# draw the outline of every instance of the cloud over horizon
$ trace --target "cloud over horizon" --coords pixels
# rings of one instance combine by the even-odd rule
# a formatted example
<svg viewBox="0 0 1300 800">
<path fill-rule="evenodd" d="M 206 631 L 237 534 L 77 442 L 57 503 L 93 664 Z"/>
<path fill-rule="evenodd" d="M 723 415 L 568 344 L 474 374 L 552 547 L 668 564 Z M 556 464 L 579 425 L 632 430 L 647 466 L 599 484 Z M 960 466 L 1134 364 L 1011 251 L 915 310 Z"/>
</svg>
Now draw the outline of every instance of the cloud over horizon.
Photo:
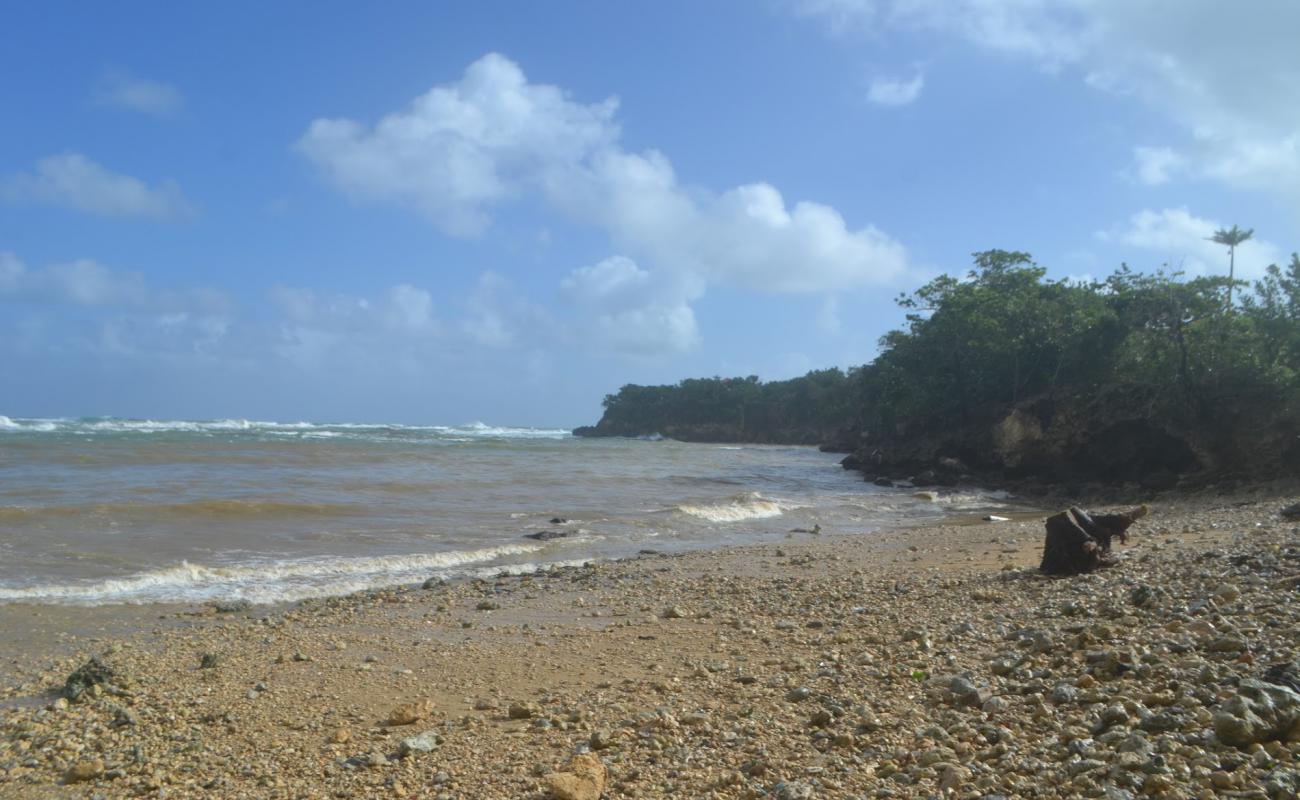
<svg viewBox="0 0 1300 800">
<path fill-rule="evenodd" d="M 639 331 L 660 330 L 664 350 L 679 350 L 699 338 L 688 303 L 712 285 L 771 293 L 829 292 L 868 286 L 891 286 L 910 269 L 903 245 L 873 225 L 851 229 L 836 208 L 807 200 L 790 204 L 770 183 L 749 183 L 719 192 L 681 184 L 667 155 L 657 151 L 629 152 L 621 147 L 616 98 L 583 105 L 558 87 L 530 82 L 516 62 L 493 52 L 472 63 L 458 81 L 434 87 L 401 111 L 388 114 L 373 126 L 348 119 L 316 119 L 295 146 L 333 184 L 354 199 L 395 204 L 420 212 L 445 233 L 461 236 L 481 235 L 492 223 L 493 212 L 510 202 L 533 197 L 574 222 L 604 230 L 614 247 L 657 281 L 695 287 L 668 303 L 636 309 L 606 309 L 606 320 L 621 319 Z"/>
</svg>

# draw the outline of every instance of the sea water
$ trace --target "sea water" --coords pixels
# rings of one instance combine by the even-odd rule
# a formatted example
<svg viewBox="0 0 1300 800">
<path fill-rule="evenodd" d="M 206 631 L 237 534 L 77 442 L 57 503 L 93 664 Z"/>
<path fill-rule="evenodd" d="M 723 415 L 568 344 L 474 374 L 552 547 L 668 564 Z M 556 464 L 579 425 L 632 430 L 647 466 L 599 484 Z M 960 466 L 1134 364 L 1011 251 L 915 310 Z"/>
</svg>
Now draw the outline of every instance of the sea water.
<svg viewBox="0 0 1300 800">
<path fill-rule="evenodd" d="M 107 418 L 37 419 L 0 417 L 0 602 L 86 604 L 247 600 L 263 604 L 439 578 L 531 571 L 547 565 L 623 557 L 647 550 L 671 552 L 786 539 L 819 524 L 824 533 L 857 534 L 939 520 L 948 514 L 998 507 L 997 499 L 979 492 L 948 493 L 937 504 L 904 490 L 874 487 L 838 465 L 839 456 L 806 447 L 717 445 L 631 439 L 580 439 L 561 429 L 498 427 L 477 423 L 457 426 L 247 421 L 168 421 Z"/>
</svg>

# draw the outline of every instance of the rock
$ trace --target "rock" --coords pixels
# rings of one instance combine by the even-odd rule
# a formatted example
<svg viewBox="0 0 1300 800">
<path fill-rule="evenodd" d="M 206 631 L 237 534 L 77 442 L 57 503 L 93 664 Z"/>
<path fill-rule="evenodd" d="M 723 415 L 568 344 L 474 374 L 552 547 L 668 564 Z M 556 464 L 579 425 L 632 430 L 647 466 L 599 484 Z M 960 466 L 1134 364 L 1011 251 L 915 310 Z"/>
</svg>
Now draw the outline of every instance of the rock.
<svg viewBox="0 0 1300 800">
<path fill-rule="evenodd" d="M 599 758 L 591 754 L 578 754 L 560 771 L 548 774 L 545 779 L 548 790 L 556 800 L 598 800 L 603 794 L 607 777 L 607 770 Z"/>
<path fill-rule="evenodd" d="M 511 703 L 508 709 L 508 715 L 510 719 L 529 719 L 540 714 L 540 707 L 535 703 L 528 701 Z"/>
<path fill-rule="evenodd" d="M 1300 694 L 1291 688 L 1248 678 L 1241 680 L 1234 695 L 1227 700 L 1213 716 L 1214 731 L 1220 742 L 1240 748 L 1246 748 L 1253 744 L 1276 740 L 1293 741 L 1300 738 Z"/>
<path fill-rule="evenodd" d="M 1053 704 L 1060 705 L 1072 702 L 1075 698 L 1077 691 L 1076 687 L 1068 683 L 1063 682 L 1055 685 L 1052 690 L 1050 695 L 1050 699 Z"/>
<path fill-rule="evenodd" d="M 106 683 L 116 678 L 116 672 L 96 656 L 91 658 L 67 677 L 62 692 L 63 696 L 72 701 L 77 701 L 82 695 L 93 687 Z"/>
<path fill-rule="evenodd" d="M 1298 502 L 1282 508 L 1279 513 L 1285 519 L 1289 519 L 1293 520 L 1300 519 L 1300 502 Z"/>
<path fill-rule="evenodd" d="M 100 759 L 91 760 L 78 762 L 68 769 L 64 776 L 65 783 L 73 783 L 91 781 L 101 777 L 105 770 L 105 762 Z"/>
<path fill-rule="evenodd" d="M 939 493 L 932 491 L 918 491 L 913 493 L 912 497 L 919 499 L 934 502 L 939 499 Z"/>
<path fill-rule="evenodd" d="M 539 541 L 548 541 L 569 537 L 571 532 L 566 531 L 545 530 L 523 535 L 527 538 Z"/>
<path fill-rule="evenodd" d="M 388 726 L 399 726 L 411 724 L 428 716 L 433 710 L 432 702 L 428 700 L 401 705 L 393 709 L 388 715 L 387 722 Z"/>
<path fill-rule="evenodd" d="M 814 789 L 806 783 L 795 781 L 781 782 L 775 785 L 772 790 L 772 796 L 777 800 L 811 800 L 814 796 Z"/>
<path fill-rule="evenodd" d="M 216 613 L 235 613 L 247 611 L 252 608 L 252 602 L 245 600 L 234 600 L 230 601 L 216 601 L 210 604 Z"/>
<path fill-rule="evenodd" d="M 588 743 L 592 750 L 597 751 L 605 750 L 612 746 L 613 742 L 613 736 L 608 730 L 596 730 L 591 733 Z"/>
<path fill-rule="evenodd" d="M 350 739 L 350 732 L 344 728 L 338 728 L 331 733 L 330 742 L 337 744 L 342 744 L 348 742 Z"/>
<path fill-rule="evenodd" d="M 556 516 L 549 520 L 551 524 L 565 524 L 570 521 L 565 518 L 560 517 Z"/>
<path fill-rule="evenodd" d="M 488 611 L 499 610 L 501 607 L 500 603 L 493 600 L 483 600 L 476 604 L 476 610 L 481 611 Z"/>
<path fill-rule="evenodd" d="M 690 616 L 688 611 L 681 606 L 673 606 L 664 610 L 660 615 L 662 618 L 669 619 L 682 619 Z"/>
<path fill-rule="evenodd" d="M 200 661 L 200 669 L 212 669 L 218 666 L 220 662 L 220 658 L 218 654 L 209 652 L 202 654 Z"/>
<path fill-rule="evenodd" d="M 432 590 L 441 587 L 445 582 L 443 578 L 437 577 L 430 577 L 421 584 L 421 588 L 425 590 Z"/>
<path fill-rule="evenodd" d="M 970 772 L 965 768 L 955 764 L 947 763 L 940 772 L 939 786 L 940 792 L 946 794 L 955 792 L 970 779 Z"/>
<path fill-rule="evenodd" d="M 1217 638 L 1209 643 L 1207 650 L 1211 652 L 1232 653 L 1241 652 L 1247 649 L 1247 643 L 1239 637 L 1229 636 Z"/>
<path fill-rule="evenodd" d="M 1263 675 L 1263 680 L 1269 683 L 1288 687 L 1300 693 L 1300 663 L 1294 662 L 1271 664 Z"/>
<path fill-rule="evenodd" d="M 877 477 L 872 482 L 874 485 L 885 488 L 895 487 L 894 481 L 886 477 Z"/>
<path fill-rule="evenodd" d="M 1237 586 L 1229 583 L 1225 583 L 1217 586 L 1212 595 L 1216 601 L 1223 603 L 1228 603 L 1233 602 L 1240 598 L 1241 592 Z"/>
<path fill-rule="evenodd" d="M 474 710 L 481 711 L 495 710 L 499 709 L 500 705 L 498 701 L 492 698 L 478 698 L 474 704 Z"/>
<path fill-rule="evenodd" d="M 786 695 L 786 699 L 791 702 L 799 702 L 806 699 L 811 696 L 811 690 L 807 687 L 800 686 L 790 690 Z"/>
<path fill-rule="evenodd" d="M 414 754 L 431 752 L 441 745 L 442 741 L 441 737 L 435 730 L 429 730 L 412 737 L 403 738 L 399 745 L 399 753 L 401 757 L 406 758 Z"/>
</svg>

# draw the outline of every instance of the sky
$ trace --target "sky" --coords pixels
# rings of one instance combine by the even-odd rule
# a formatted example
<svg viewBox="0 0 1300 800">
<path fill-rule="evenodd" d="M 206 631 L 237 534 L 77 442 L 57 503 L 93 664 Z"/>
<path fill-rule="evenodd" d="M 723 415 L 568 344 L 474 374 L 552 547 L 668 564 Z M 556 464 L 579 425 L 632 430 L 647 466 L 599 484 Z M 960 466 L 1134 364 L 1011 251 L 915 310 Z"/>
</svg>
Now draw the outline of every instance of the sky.
<svg viewBox="0 0 1300 800">
<path fill-rule="evenodd" d="M 964 274 L 975 250 L 1029 250 L 1054 278 L 1101 279 L 1121 264 L 1197 275 L 1227 272 L 1226 251 L 1206 238 L 1233 223 L 1256 232 L 1237 252 L 1237 274 L 1250 279 L 1300 247 L 1300 2 L 1256 0 L 1229 15 L 1213 0 L 671 0 L 652 2 L 227 3 L 0 3 L 0 369 L 0 414 L 12 417 L 100 416 L 568 426 L 596 421 L 602 397 L 626 383 L 672 383 L 687 377 L 756 374 L 768 380 L 871 361 L 881 335 L 904 321 L 894 299 L 942 273 Z"/>
</svg>

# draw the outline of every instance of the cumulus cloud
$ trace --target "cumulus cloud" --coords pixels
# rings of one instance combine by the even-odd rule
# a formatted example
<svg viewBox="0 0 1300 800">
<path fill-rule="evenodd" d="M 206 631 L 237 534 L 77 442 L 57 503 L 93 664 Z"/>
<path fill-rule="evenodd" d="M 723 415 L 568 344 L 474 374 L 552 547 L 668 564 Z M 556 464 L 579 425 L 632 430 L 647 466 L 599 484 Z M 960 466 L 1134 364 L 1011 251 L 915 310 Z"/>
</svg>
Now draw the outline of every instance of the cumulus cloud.
<svg viewBox="0 0 1300 800">
<path fill-rule="evenodd" d="M 45 157 L 38 161 L 33 171 L 0 178 L 0 197 L 12 203 L 36 203 L 52 205 L 103 216 L 169 219 L 186 216 L 192 211 L 176 183 L 167 182 L 153 187 L 134 177 L 113 172 L 77 152 Z"/>
<path fill-rule="evenodd" d="M 1100 240 L 1154 252 L 1170 265 L 1192 276 L 1226 275 L 1228 264 L 1227 247 L 1210 241 L 1216 230 L 1230 228 L 1230 224 L 1195 216 L 1185 208 L 1144 210 L 1132 215 L 1126 224 L 1096 234 Z M 1236 248 L 1235 271 L 1237 277 L 1248 280 L 1261 277 L 1267 265 L 1281 262 L 1282 252 L 1276 245 L 1258 238 L 1252 238 Z"/>
<path fill-rule="evenodd" d="M 688 305 L 693 292 L 690 286 L 670 282 L 643 269 L 626 256 L 614 256 L 593 265 L 573 270 L 561 285 L 563 292 L 581 308 L 585 315 L 584 322 L 592 328 L 589 340 L 616 352 L 639 356 L 659 356 L 689 352 L 698 346 L 700 338 L 693 309 Z"/>
<path fill-rule="evenodd" d="M 874 77 L 868 88 L 867 97 L 869 102 L 879 105 L 893 107 L 907 105 L 915 101 L 920 95 L 924 85 L 924 75 L 918 72 L 911 80 L 881 76 Z"/>
<path fill-rule="evenodd" d="M 459 81 L 432 89 L 404 110 L 385 117 L 372 127 L 349 119 L 315 120 L 296 146 L 334 184 L 355 198 L 394 203 L 421 212 L 443 231 L 455 234 L 480 234 L 490 223 L 492 209 L 516 197 L 537 197 L 574 220 L 606 230 L 616 248 L 657 272 L 673 273 L 676 282 L 741 287 L 773 292 L 822 291 L 893 283 L 907 268 L 906 253 L 900 244 L 873 226 L 852 229 L 834 208 L 813 202 L 788 203 L 774 186 L 756 182 L 718 193 L 680 183 L 667 156 L 656 151 L 633 153 L 620 147 L 615 99 L 584 105 L 557 87 L 529 82 L 516 63 L 493 53 L 471 64 Z M 679 310 L 666 321 L 682 328 L 688 319 Z"/>
<path fill-rule="evenodd" d="M 112 71 L 105 74 L 98 83 L 94 95 L 94 102 L 98 105 L 134 111 L 157 117 L 167 117 L 175 114 L 184 106 L 184 98 L 181 92 L 170 84 L 141 78 L 123 71 Z"/>
<path fill-rule="evenodd" d="M 489 225 L 488 207 L 545 181 L 549 172 L 576 164 L 595 149 L 612 142 L 619 134 L 612 118 L 618 104 L 614 98 L 588 106 L 573 102 L 557 87 L 529 83 L 518 66 L 501 55 L 489 54 L 470 65 L 460 82 L 436 87 L 414 100 L 407 109 L 386 116 L 371 128 L 350 119 L 317 119 L 297 144 L 298 149 L 338 187 L 356 199 L 392 201 L 419 211 L 445 232 L 460 235 L 480 233 Z"/>
<path fill-rule="evenodd" d="M 1300 50 L 1293 46 L 1294 32 L 1300 29 L 1300 5 L 1290 0 L 1259 0 L 1247 12 L 1225 17 L 1222 5 L 1204 0 L 1158 0 L 1136 3 L 1125 0 L 790 0 L 794 13 L 820 19 L 834 32 L 861 31 L 871 35 L 902 31 L 955 37 L 990 52 L 1027 59 L 1047 69 L 1075 72 L 1095 88 L 1132 99 L 1160 112 L 1183 129 L 1183 140 L 1138 152 L 1138 178 L 1157 184 L 1182 173 L 1247 188 L 1266 189 L 1300 200 L 1300 103 L 1294 102 L 1295 86 L 1300 85 Z"/>
</svg>

